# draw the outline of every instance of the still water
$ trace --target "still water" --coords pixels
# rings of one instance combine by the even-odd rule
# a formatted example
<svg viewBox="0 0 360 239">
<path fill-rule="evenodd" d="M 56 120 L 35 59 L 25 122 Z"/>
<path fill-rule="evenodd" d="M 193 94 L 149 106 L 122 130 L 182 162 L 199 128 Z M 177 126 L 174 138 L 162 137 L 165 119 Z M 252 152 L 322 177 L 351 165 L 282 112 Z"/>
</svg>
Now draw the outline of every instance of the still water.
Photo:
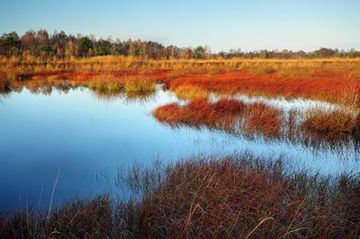
<svg viewBox="0 0 360 239">
<path fill-rule="evenodd" d="M 124 97 L 102 98 L 85 88 L 76 88 L 66 92 L 54 90 L 50 95 L 30 92 L 26 89 L 0 97 L 0 211 L 23 207 L 47 207 L 56 177 L 60 174 L 54 195 L 55 205 L 71 199 L 91 197 L 101 193 L 121 194 L 114 183 L 114 179 L 119 170 L 124 170 L 137 162 L 148 166 L 156 160 L 166 163 L 175 161 L 193 155 L 229 154 L 246 151 L 259 155 L 280 155 L 285 156 L 293 168 L 306 169 L 312 172 L 335 175 L 344 172 L 360 172 L 359 149 L 353 144 L 345 145 L 341 151 L 328 148 L 315 149 L 299 143 L 291 143 L 279 140 L 272 141 L 259 138 L 250 139 L 204 128 L 198 129 L 184 127 L 172 128 L 157 122 L 151 113 L 157 106 L 179 100 L 170 92 L 164 91 L 159 88 L 155 94 L 147 99 L 128 99 Z"/>
</svg>

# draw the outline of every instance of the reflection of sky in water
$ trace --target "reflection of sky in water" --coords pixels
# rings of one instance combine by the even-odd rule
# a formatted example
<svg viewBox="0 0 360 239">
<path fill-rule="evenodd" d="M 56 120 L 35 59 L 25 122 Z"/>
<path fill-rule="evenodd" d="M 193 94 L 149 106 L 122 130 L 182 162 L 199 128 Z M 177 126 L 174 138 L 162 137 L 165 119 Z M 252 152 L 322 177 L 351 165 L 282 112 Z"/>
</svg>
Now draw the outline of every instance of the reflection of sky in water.
<svg viewBox="0 0 360 239">
<path fill-rule="evenodd" d="M 117 170 L 128 167 L 135 162 L 150 163 L 157 158 L 166 162 L 196 154 L 227 154 L 236 152 L 249 151 L 256 155 L 286 155 L 289 159 L 289 163 L 300 169 L 304 167 L 314 172 L 318 171 L 325 174 L 336 174 L 346 171 L 359 172 L 359 162 L 355 161 L 359 154 L 351 144 L 347 151 L 337 152 L 329 150 L 320 150 L 316 151 L 301 144 L 290 144 L 280 141 L 251 140 L 217 131 L 210 131 L 204 128 L 199 130 L 183 127 L 174 129 L 159 123 L 152 116 L 151 112 L 156 106 L 176 101 L 176 97 L 172 93 L 159 90 L 149 101 L 135 100 L 127 100 L 123 98 L 115 98 L 108 100 L 100 100 L 93 92 L 79 88 L 66 93 L 55 91 L 49 96 L 31 94 L 28 90 L 24 90 L 20 93 L 14 93 L 1 99 L 0 110 L 0 149 L 1 153 L 0 164 L 0 210 L 21 204 L 37 202 L 41 196 L 41 205 L 47 203 L 58 170 L 62 172 L 55 196 L 56 203 L 78 196 L 89 196 L 110 188 Z M 39 195 L 43 188 L 42 196 Z"/>
</svg>

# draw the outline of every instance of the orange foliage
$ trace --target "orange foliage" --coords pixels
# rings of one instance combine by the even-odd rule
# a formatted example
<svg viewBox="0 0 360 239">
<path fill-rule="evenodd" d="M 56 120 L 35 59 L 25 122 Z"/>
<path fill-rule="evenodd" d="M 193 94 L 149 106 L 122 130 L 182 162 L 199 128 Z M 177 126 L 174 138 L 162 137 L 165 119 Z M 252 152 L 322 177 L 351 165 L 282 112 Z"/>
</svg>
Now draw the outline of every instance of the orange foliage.
<svg viewBox="0 0 360 239">
<path fill-rule="evenodd" d="M 316 134 L 320 134 L 330 138 L 336 138 L 341 136 L 341 135 L 354 133 L 356 129 L 357 123 L 358 120 L 356 116 L 349 113 L 338 111 L 329 112 L 321 111 L 310 111 L 307 115 L 304 121 L 302 122 L 301 127 L 302 131 L 306 133 Z"/>
<path fill-rule="evenodd" d="M 179 106 L 178 104 L 174 103 L 163 106 L 158 107 L 154 112 L 155 117 L 160 121 L 175 125 L 178 124 L 186 124 L 198 127 L 202 125 L 215 128 L 221 128 L 229 130 L 232 129 L 236 119 L 242 112 L 245 108 L 245 104 L 241 102 L 234 100 L 226 99 L 222 99 L 217 102 L 212 104 L 208 102 L 206 98 L 191 100 L 187 105 L 183 106 Z"/>
<path fill-rule="evenodd" d="M 293 111 L 285 118 L 283 112 L 262 102 L 257 102 L 250 104 L 246 104 L 240 101 L 229 99 L 222 99 L 212 104 L 205 98 L 193 100 L 183 106 L 173 103 L 158 107 L 153 113 L 156 118 L 161 122 L 169 124 L 173 126 L 182 125 L 186 125 L 198 127 L 204 126 L 227 131 L 233 133 L 242 133 L 250 137 L 256 136 L 258 134 L 268 138 L 279 138 L 303 141 L 308 144 L 310 143 L 317 147 L 322 145 L 314 144 L 318 142 L 326 143 L 330 145 L 339 145 L 352 139 L 354 134 L 358 132 L 357 126 L 358 120 L 356 113 L 352 114 L 341 111 L 327 112 L 328 111 L 315 110 L 308 113 L 305 119 L 301 119 L 299 112 Z"/>
<path fill-rule="evenodd" d="M 276 137 L 280 135 L 282 129 L 283 119 L 283 115 L 281 111 L 269 106 L 264 103 L 260 102 L 256 102 L 248 107 L 246 117 L 244 117 L 244 123 L 243 127 L 245 132 L 251 135 L 256 134 L 256 132 L 261 132 L 264 136 L 269 137 Z"/>
<path fill-rule="evenodd" d="M 259 133 L 267 137 L 277 137 L 281 132 L 283 116 L 281 111 L 262 103 L 256 103 L 247 105 L 243 102 L 231 99 L 221 99 L 214 103 L 210 103 L 207 99 L 203 98 L 204 99 L 196 99 L 183 106 L 174 103 L 158 107 L 154 112 L 155 117 L 160 121 L 173 125 L 181 124 L 185 124 L 198 127 L 203 125 L 212 128 L 222 129 L 234 132 L 238 129 L 236 123 L 240 123 L 246 133 L 250 135 Z"/>
<path fill-rule="evenodd" d="M 279 76 L 275 73 L 258 75 L 238 71 L 231 72 L 209 76 L 210 75 L 196 75 L 180 77 L 175 80 L 168 80 L 166 82 L 170 88 L 176 90 L 176 88 L 184 85 L 198 87 L 205 89 L 211 92 L 226 94 L 242 93 L 252 95 L 283 96 L 289 98 L 301 97 L 308 98 L 312 98 L 334 102 L 348 104 L 357 104 L 359 99 L 360 87 L 360 81 L 355 79 L 347 79 L 345 75 L 337 75 L 335 76 L 323 73 L 316 74 L 303 78 L 299 78 L 287 79 Z"/>
<path fill-rule="evenodd" d="M 28 79 L 52 77 L 64 80 L 74 80 L 84 84 L 92 78 L 104 74 L 116 77 L 138 76 L 156 79 L 157 83 L 163 83 L 172 90 L 190 98 L 204 97 L 209 92 L 227 94 L 242 93 L 252 95 L 281 96 L 292 98 L 301 97 L 359 106 L 360 96 L 360 72 L 358 68 L 359 61 L 339 61 L 335 60 L 323 61 L 293 61 L 289 60 L 279 61 L 244 60 L 204 61 L 134 61 L 130 59 L 123 61 L 119 59 L 107 59 L 93 58 L 85 60 L 70 62 L 50 62 L 44 65 L 40 64 L 28 65 L 24 63 L 16 66 L 5 64 L 2 71 L 9 75 L 14 75 L 13 79 Z"/>
</svg>

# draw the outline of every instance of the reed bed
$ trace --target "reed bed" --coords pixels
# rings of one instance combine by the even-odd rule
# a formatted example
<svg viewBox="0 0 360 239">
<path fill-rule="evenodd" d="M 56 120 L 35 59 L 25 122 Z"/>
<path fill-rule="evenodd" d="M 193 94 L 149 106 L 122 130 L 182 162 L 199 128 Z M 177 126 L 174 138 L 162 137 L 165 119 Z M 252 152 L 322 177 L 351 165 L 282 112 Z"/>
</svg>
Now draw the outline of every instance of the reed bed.
<svg viewBox="0 0 360 239">
<path fill-rule="evenodd" d="M 167 123 L 174 125 L 183 124 L 199 127 L 205 125 L 212 128 L 219 128 L 233 131 L 234 127 L 235 121 L 240 114 L 242 114 L 245 106 L 243 103 L 235 100 L 219 100 L 217 103 L 213 104 L 208 101 L 207 98 L 203 98 L 190 101 L 187 105 L 181 106 L 176 103 L 161 106 L 154 110 L 153 114 L 159 121 Z"/>
<path fill-rule="evenodd" d="M 354 112 L 333 111 L 328 112 L 323 110 L 314 110 L 308 112 L 304 121 L 302 122 L 301 127 L 304 131 L 326 135 L 333 137 L 338 137 L 342 134 L 350 134 L 355 133 L 355 130 L 357 130 L 358 118 L 357 114 L 353 113 Z"/>
<path fill-rule="evenodd" d="M 356 79 L 352 79 L 330 76 L 317 76 L 306 78 L 300 78 L 293 79 L 281 78 L 273 74 L 252 75 L 244 72 L 230 72 L 222 74 L 210 76 L 198 75 L 188 76 L 168 81 L 169 88 L 175 90 L 182 86 L 192 86 L 195 88 L 201 88 L 213 93 L 231 95 L 239 93 L 251 95 L 274 97 L 297 98 L 299 97 L 311 99 L 315 99 L 342 104 L 349 106 L 359 107 L 360 80 Z"/>
<path fill-rule="evenodd" d="M 252 138 L 260 136 L 266 139 L 279 139 L 308 143 L 314 141 L 318 141 L 311 143 L 315 146 L 321 146 L 322 143 L 333 145 L 351 140 L 356 142 L 360 141 L 359 134 L 359 114 L 354 111 L 336 110 L 324 110 L 316 109 L 308 111 L 304 114 L 298 111 L 293 110 L 288 112 L 286 117 L 284 112 L 278 108 L 270 106 L 261 101 L 248 104 L 238 100 L 227 98 L 223 98 L 215 102 L 209 102 L 207 98 L 202 98 L 193 100 L 182 106 L 176 103 L 171 103 L 166 105 L 160 106 L 153 111 L 155 118 L 161 122 L 176 127 L 183 125 L 197 128 L 204 127 L 211 129 L 222 130 L 234 134 L 240 134 Z"/>
<path fill-rule="evenodd" d="M 282 111 L 262 103 L 245 104 L 244 102 L 232 99 L 221 99 L 213 103 L 209 102 L 207 98 L 191 100 L 187 105 L 181 106 L 175 103 L 161 106 L 154 110 L 153 114 L 158 120 L 175 126 L 181 124 L 198 127 L 205 126 L 211 128 L 224 130 L 235 133 L 239 132 L 239 128 L 245 133 L 250 136 L 258 133 L 270 138 L 277 137 L 281 134 L 283 116 Z"/>
<path fill-rule="evenodd" d="M 359 234 L 360 211 L 357 205 L 359 201 L 359 178 L 345 175 L 341 176 L 335 180 L 318 176 L 310 176 L 305 173 L 294 173 L 287 174 L 281 162 L 267 163 L 249 155 L 224 157 L 220 160 L 214 159 L 196 160 L 181 162 L 172 167 L 160 187 L 152 193 L 146 194 L 141 205 L 141 210 L 145 212 L 141 221 L 142 232 L 146 237 L 155 238 L 162 238 L 170 235 L 175 238 L 322 238 L 356 238 Z"/>
<path fill-rule="evenodd" d="M 28 209 L 20 212 L 12 212 L 0 215 L 0 238 L 236 238 L 357 238 L 360 234 L 360 179 L 358 174 L 344 174 L 337 176 L 324 176 L 310 174 L 305 171 L 297 172 L 287 166 L 285 158 L 257 157 L 248 153 L 227 156 L 195 156 L 164 167 L 150 168 L 135 167 L 123 176 L 128 179 L 127 183 L 136 196 L 128 200 L 115 200 L 108 196 L 100 196 L 90 200 L 77 200 L 53 209 L 48 217 L 46 213 Z"/>
<path fill-rule="evenodd" d="M 264 95 L 274 97 L 282 96 L 290 98 L 301 97 L 329 101 L 359 107 L 360 79 L 360 63 L 359 59 L 296 59 L 285 60 L 275 59 L 233 59 L 225 60 L 221 59 L 199 60 L 155 60 L 132 57 L 116 56 L 107 56 L 65 60 L 55 60 L 42 61 L 33 57 L 29 59 L 14 57 L 10 58 L 0 57 L 0 74 L 9 81 L 13 81 L 53 76 L 62 79 L 71 79 L 78 78 L 81 83 L 92 81 L 95 75 L 107 75 L 135 77 L 147 77 L 154 78 L 159 83 L 164 83 L 172 90 L 185 97 L 197 97 L 197 94 L 203 94 L 212 92 L 225 94 L 244 93 L 252 95 Z M 184 88 L 190 93 L 186 94 Z"/>
<path fill-rule="evenodd" d="M 274 138 L 278 137 L 282 132 L 283 125 L 284 119 L 283 112 L 280 110 L 269 106 L 262 102 L 257 102 L 248 106 L 246 114 L 244 118 L 243 128 L 245 133 L 248 135 L 256 135 L 258 131 L 264 136 L 268 138 Z"/>
<path fill-rule="evenodd" d="M 124 92 L 128 95 L 132 96 L 135 95 L 141 95 L 154 93 L 156 88 L 156 83 L 154 79 L 145 77 L 119 77 L 112 75 L 99 75 L 101 76 L 96 76 L 92 78 L 87 84 L 90 89 L 94 90 L 99 93 L 108 94 L 114 94 Z"/>
<path fill-rule="evenodd" d="M 125 83 L 124 79 L 115 77 L 111 75 L 103 75 L 105 76 L 101 76 L 93 77 L 88 83 L 88 87 L 91 89 L 101 93 L 118 93 L 122 90 Z"/>
</svg>

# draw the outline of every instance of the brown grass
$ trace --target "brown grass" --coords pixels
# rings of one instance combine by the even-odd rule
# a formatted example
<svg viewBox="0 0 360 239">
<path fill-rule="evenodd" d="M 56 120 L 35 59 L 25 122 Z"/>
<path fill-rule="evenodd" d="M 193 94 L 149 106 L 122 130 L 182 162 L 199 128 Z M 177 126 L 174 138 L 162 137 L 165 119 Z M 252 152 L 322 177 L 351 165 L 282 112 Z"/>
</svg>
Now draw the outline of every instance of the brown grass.
<svg viewBox="0 0 360 239">
<path fill-rule="evenodd" d="M 230 157 L 220 160 L 212 160 L 188 161 L 182 162 L 171 168 L 165 180 L 157 190 L 146 195 L 141 205 L 142 216 L 141 223 L 141 230 L 145 237 L 160 238 L 170 236 L 174 238 L 281 238 L 354 238 L 360 233 L 359 186 L 358 179 L 345 176 L 340 178 L 332 185 L 330 179 L 323 179 L 317 176 L 312 177 L 302 173 L 284 176 L 280 161 L 273 164 L 262 163 L 250 156 Z"/>
<path fill-rule="evenodd" d="M 142 191 L 138 200 L 114 201 L 104 195 L 89 201 L 81 200 L 68 203 L 62 207 L 53 209 L 48 219 L 46 213 L 27 210 L 16 213 L 2 214 L 0 218 L 0 238 L 238 238 L 357 238 L 360 234 L 360 175 L 350 174 L 333 177 L 323 177 L 302 172 L 295 172 L 286 166 L 281 159 L 258 157 L 246 153 L 242 154 L 222 157 L 195 157 L 164 168 L 134 169 L 126 176 L 130 181 L 129 187 Z"/>
<path fill-rule="evenodd" d="M 342 134 L 351 134 L 355 131 L 357 123 L 357 118 L 356 114 L 351 112 L 335 111 L 330 111 L 330 112 L 319 110 L 315 110 L 317 111 L 312 111 L 308 112 L 304 121 L 302 122 L 301 127 L 303 131 L 321 134 L 330 136 L 335 138 Z"/>
<path fill-rule="evenodd" d="M 136 238 L 137 231 L 132 228 L 133 222 L 131 217 L 137 216 L 137 211 L 136 204 L 131 201 L 116 204 L 107 196 L 99 196 L 91 200 L 76 200 L 66 203 L 61 207 L 55 208 L 48 219 L 45 213 L 32 210 L 23 211 L 16 213 L 10 212 L 7 214 L 2 214 L 0 218 L 0 238 L 83 238 Z"/>
</svg>

